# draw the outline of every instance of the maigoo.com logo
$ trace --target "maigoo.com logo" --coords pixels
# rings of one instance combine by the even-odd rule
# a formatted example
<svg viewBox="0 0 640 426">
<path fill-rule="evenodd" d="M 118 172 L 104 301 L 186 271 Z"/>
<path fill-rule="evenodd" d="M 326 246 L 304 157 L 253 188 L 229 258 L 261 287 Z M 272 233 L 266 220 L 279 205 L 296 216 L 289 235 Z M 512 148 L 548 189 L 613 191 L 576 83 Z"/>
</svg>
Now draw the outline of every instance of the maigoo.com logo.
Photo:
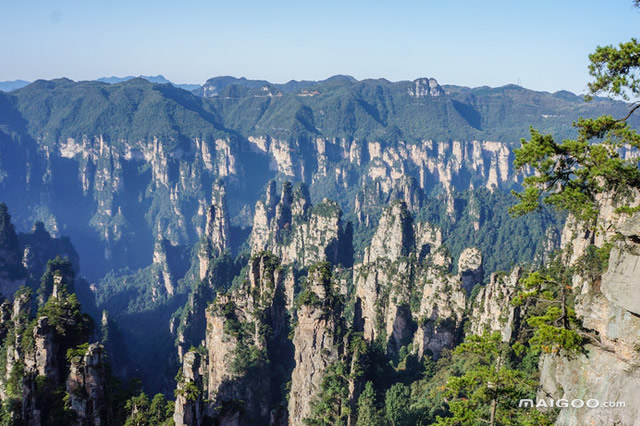
<svg viewBox="0 0 640 426">
<path fill-rule="evenodd" d="M 570 407 L 575 408 L 588 408 L 592 409 L 597 408 L 624 408 L 626 405 L 624 401 L 606 401 L 602 402 L 596 399 L 590 399 L 586 400 L 582 399 L 575 399 L 571 400 L 565 399 L 560 399 L 556 400 L 552 399 L 539 399 L 535 401 L 532 399 L 521 399 L 517 407 L 521 408 L 566 408 Z"/>
</svg>

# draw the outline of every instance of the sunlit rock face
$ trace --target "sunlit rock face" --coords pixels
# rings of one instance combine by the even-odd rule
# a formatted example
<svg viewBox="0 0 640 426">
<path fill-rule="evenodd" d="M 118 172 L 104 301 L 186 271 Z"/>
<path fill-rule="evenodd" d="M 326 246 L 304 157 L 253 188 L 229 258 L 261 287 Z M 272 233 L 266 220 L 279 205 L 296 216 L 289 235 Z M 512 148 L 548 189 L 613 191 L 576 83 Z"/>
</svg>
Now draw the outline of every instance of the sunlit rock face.
<svg viewBox="0 0 640 426">
<path fill-rule="evenodd" d="M 572 282 L 578 293 L 575 310 L 587 333 L 593 336 L 595 340 L 587 340 L 586 353 L 571 358 L 547 355 L 540 361 L 542 389 L 539 398 L 549 395 L 557 399 L 594 399 L 600 402 L 623 402 L 626 408 L 608 408 L 600 407 L 586 410 L 569 407 L 561 409 L 557 424 L 579 425 L 586 424 L 634 424 L 640 415 L 640 398 L 635 390 L 640 387 L 640 375 L 638 369 L 640 358 L 637 348 L 640 331 L 640 320 L 638 316 L 637 291 L 640 286 L 638 263 L 640 255 L 640 216 L 637 212 L 630 218 L 621 221 L 617 228 L 622 238 L 615 242 L 610 255 L 608 269 L 599 281 L 577 275 Z M 572 247 L 581 247 L 579 240 Z M 569 221 L 566 226 L 575 226 Z"/>
</svg>

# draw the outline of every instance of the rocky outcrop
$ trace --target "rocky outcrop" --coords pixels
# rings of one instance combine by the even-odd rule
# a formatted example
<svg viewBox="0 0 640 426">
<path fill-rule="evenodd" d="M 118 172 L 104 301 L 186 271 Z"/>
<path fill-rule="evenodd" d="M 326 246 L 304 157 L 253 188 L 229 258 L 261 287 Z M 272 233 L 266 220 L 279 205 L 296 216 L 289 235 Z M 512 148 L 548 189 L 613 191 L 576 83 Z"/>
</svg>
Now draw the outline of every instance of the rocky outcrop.
<svg viewBox="0 0 640 426">
<path fill-rule="evenodd" d="M 118 241 L 131 223 L 122 213 L 122 206 L 117 205 L 118 195 L 123 193 L 129 177 L 125 172 L 130 165 L 144 163 L 149 164 L 151 171 L 151 183 L 159 196 L 166 197 L 163 203 L 168 208 L 155 220 L 154 228 L 174 244 L 185 243 L 193 230 L 188 228 L 186 219 L 196 211 L 187 212 L 178 200 L 177 193 L 190 194 L 203 192 L 198 181 L 202 173 L 214 173 L 218 178 L 239 176 L 242 172 L 236 158 L 235 145 L 228 139 L 219 139 L 211 141 L 194 138 L 186 149 L 184 145 L 171 149 L 168 143 L 157 138 L 147 141 L 130 142 L 123 144 L 112 144 L 101 135 L 94 138 L 84 138 L 80 141 L 70 138 L 58 145 L 61 157 L 76 159 L 81 164 L 79 180 L 82 182 L 83 194 L 93 193 L 98 208 L 91 222 L 106 241 Z M 165 221 L 165 213 L 174 213 L 180 221 Z"/>
<path fill-rule="evenodd" d="M 170 326 L 171 334 L 175 335 L 180 362 L 184 354 L 191 346 L 198 346 L 204 341 L 206 324 L 205 312 L 207 305 L 215 296 L 217 291 L 230 286 L 232 278 L 231 273 L 233 261 L 229 255 L 231 226 L 227 208 L 226 193 L 225 186 L 221 180 L 217 180 L 212 186 L 212 201 L 207 210 L 207 218 L 203 235 L 196 247 L 197 256 L 192 259 L 190 270 L 186 274 L 186 281 L 192 282 L 192 287 L 180 316 L 174 315 Z"/>
<path fill-rule="evenodd" d="M 279 397 L 271 392 L 278 387 L 271 382 L 283 379 L 278 376 L 288 361 L 281 351 L 286 350 L 287 322 L 284 289 L 284 274 L 278 259 L 269 253 L 260 253 L 250 260 L 247 272 L 239 286 L 224 294 L 218 294 L 206 313 L 206 330 L 203 353 L 188 352 L 183 357 L 183 377 L 177 393 L 190 391 L 200 399 L 178 398 L 174 418 L 177 424 L 201 424 L 188 422 L 209 417 L 220 424 L 266 424 L 271 416 L 272 403 Z"/>
<path fill-rule="evenodd" d="M 387 350 L 390 355 L 398 354 L 401 348 L 413 342 L 413 347 L 420 357 L 429 352 L 437 358 L 443 348 L 452 346 L 460 338 L 467 294 L 471 287 L 482 280 L 481 255 L 478 249 L 472 248 L 464 250 L 459 261 L 459 274 L 455 276 L 450 274 L 451 260 L 443 248 L 441 231 L 428 223 L 420 222 L 414 224 L 404 202 L 396 202 L 382 212 L 377 230 L 365 252 L 363 262 L 354 266 L 354 279 L 356 298 L 356 318 L 353 326 L 362 330 L 366 339 L 373 340 L 383 336 L 387 344 Z M 412 300 L 420 300 L 418 309 Z"/>
<path fill-rule="evenodd" d="M 591 229 L 578 221 L 571 215 L 568 216 L 562 231 L 560 244 L 563 251 L 564 258 L 564 262 L 569 265 L 574 264 L 579 258 L 585 254 L 588 246 L 593 245 L 600 248 L 604 243 L 608 241 L 620 230 L 624 227 L 628 217 L 624 214 L 617 213 L 616 210 L 619 205 L 615 203 L 614 197 L 606 193 L 597 196 L 596 204 L 598 211 L 597 221 L 598 225 L 597 230 Z M 640 194 L 636 190 L 630 197 L 630 201 L 627 203 L 629 207 L 636 207 L 640 205 Z"/>
<path fill-rule="evenodd" d="M 102 346 L 94 343 L 88 346 L 85 354 L 74 357 L 71 361 L 66 383 L 66 389 L 70 397 L 69 404 L 77 419 L 75 423 L 79 425 L 90 424 L 98 426 L 106 423 L 106 412 L 107 408 L 106 393 L 106 375 L 104 355 L 104 350 Z"/>
<path fill-rule="evenodd" d="M 172 274 L 167 257 L 167 246 L 171 243 L 167 240 L 160 240 L 155 243 L 153 257 L 153 264 L 158 271 L 159 281 L 162 285 L 162 289 L 167 295 L 172 296 L 175 291 L 175 278 Z M 160 289 L 154 288 L 154 298 L 157 298 L 157 293 Z"/>
<path fill-rule="evenodd" d="M 453 276 L 450 272 L 451 268 L 451 258 L 445 250 L 437 250 L 428 256 L 426 264 L 416 275 L 416 287 L 421 290 L 420 309 L 416 314 L 418 326 L 413 342 L 413 347 L 420 357 L 429 352 L 435 359 L 439 357 L 442 350 L 453 346 L 462 337 L 462 328 L 466 305 L 472 288 L 482 281 L 482 257 L 480 251 L 476 248 L 467 248 L 462 251 L 458 261 L 458 274 Z"/>
<path fill-rule="evenodd" d="M 458 264 L 458 271 L 460 275 L 462 283 L 461 284 L 463 289 L 470 295 L 471 290 L 475 284 L 482 282 L 483 273 L 482 268 L 482 256 L 480 251 L 476 247 L 467 248 L 462 251 L 459 257 Z"/>
<path fill-rule="evenodd" d="M 200 243 L 200 248 L 198 253 L 199 265 L 199 276 L 201 280 L 205 278 L 210 260 L 214 259 L 230 247 L 230 221 L 227 208 L 225 185 L 219 180 L 213 184 L 212 191 L 212 201 L 207 210 L 205 231 Z"/>
<path fill-rule="evenodd" d="M 264 253 L 252 258 L 246 280 L 242 287 L 227 295 L 219 295 L 215 303 L 207 313 L 207 331 L 206 346 L 208 350 L 208 394 L 215 407 L 220 407 L 222 415 L 217 420 L 223 422 L 222 418 L 232 418 L 239 414 L 233 406 L 234 401 L 244 401 L 244 411 L 240 416 L 243 421 L 261 422 L 268 418 L 270 413 L 271 391 L 271 372 L 265 367 L 270 354 L 275 353 L 286 337 L 286 326 L 283 275 L 278 259 L 269 254 Z M 283 360 L 271 359 L 274 367 Z"/>
<path fill-rule="evenodd" d="M 602 278 L 601 290 L 604 296 L 614 304 L 636 315 L 640 315 L 640 214 L 636 214 L 628 220 L 621 226 L 619 231 L 623 237 L 622 241 L 617 242 L 612 249 L 609 261 L 609 268 Z"/>
<path fill-rule="evenodd" d="M 340 255 L 341 217 L 341 211 L 338 205 L 334 202 L 326 200 L 312 207 L 305 185 L 297 185 L 294 189 L 288 181 L 283 184 L 281 194 L 278 201 L 275 194 L 275 185 L 273 182 L 268 185 L 264 201 L 257 201 L 254 217 L 254 225 L 251 236 L 251 243 L 252 255 L 267 250 L 273 253 L 281 259 L 283 265 L 293 264 L 301 268 L 309 266 L 317 262 L 327 260 L 336 263 Z"/>
<path fill-rule="evenodd" d="M 490 189 L 511 187 L 517 180 L 511 164 L 513 160 L 511 150 L 505 143 L 489 141 L 467 141 L 437 142 L 426 140 L 419 143 L 406 143 L 402 142 L 392 145 L 388 145 L 378 142 L 368 142 L 367 147 L 368 166 L 365 173 L 356 173 L 360 190 L 354 199 L 354 210 L 361 222 L 365 223 L 380 210 L 380 205 L 385 205 L 397 198 L 404 200 L 411 211 L 417 211 L 425 195 L 432 194 L 437 188 L 438 196 L 446 206 L 446 210 L 453 221 L 459 213 L 455 211 L 454 198 L 454 191 L 481 188 Z M 337 187 L 348 184 L 342 177 L 350 177 L 349 167 L 354 167 L 353 159 L 345 153 L 342 167 L 337 165 L 341 171 L 337 176 Z M 472 197 L 470 201 L 469 213 L 478 229 L 483 218 Z"/>
<path fill-rule="evenodd" d="M 301 425 L 304 418 L 308 417 L 311 411 L 311 402 L 318 392 L 326 369 L 333 362 L 338 361 L 338 354 L 334 345 L 333 336 L 334 325 L 326 320 L 321 309 L 305 305 L 300 310 L 298 314 L 298 322 L 293 340 L 296 351 L 295 357 L 296 367 L 293 371 L 291 382 L 291 389 L 289 397 L 289 420 L 291 425 Z"/>
<path fill-rule="evenodd" d="M 365 250 L 364 263 L 372 263 L 381 258 L 396 260 L 402 256 L 407 256 L 413 247 L 413 240 L 412 219 L 406 208 L 406 204 L 402 202 L 395 202 L 383 213 L 378 223 L 378 227 L 369 247 Z"/>
<path fill-rule="evenodd" d="M 29 361 L 33 364 L 33 357 L 27 359 L 23 350 L 22 339 L 25 337 L 23 333 L 29 320 L 31 312 L 31 295 L 27 291 L 16 295 L 12 303 L 5 301 L 0 305 L 1 321 L 1 326 L 3 342 L 12 335 L 13 339 L 8 339 L 7 342 L 13 340 L 13 344 L 8 344 L 6 348 L 6 359 L 2 361 L 6 364 L 5 373 L 0 377 L 0 397 L 3 401 L 8 399 L 7 384 L 14 373 L 14 368 L 19 368 Z"/>
<path fill-rule="evenodd" d="M 12 304 L 6 302 L 0 305 L 0 331 L 2 335 L 3 373 L 0 379 L 0 400 L 6 408 L 5 413 L 12 424 L 38 425 L 49 422 L 71 424 L 101 424 L 105 414 L 103 403 L 106 392 L 106 378 L 101 345 L 86 345 L 92 323 L 89 317 L 80 313 L 80 308 L 75 295 L 70 295 L 69 290 L 74 288 L 73 278 L 74 274 L 70 262 L 57 259 L 49 263 L 42 280 L 39 300 L 40 308 L 34 318 L 31 314 L 32 304 L 32 290 L 24 288 L 16 293 Z M 61 392 L 56 390 L 66 388 L 69 392 L 69 411 L 55 410 L 64 403 Z"/>
<path fill-rule="evenodd" d="M 203 395 L 202 391 L 204 387 L 202 366 L 203 362 L 202 355 L 195 351 L 191 351 L 184 354 L 180 378 L 178 382 L 173 420 L 176 426 L 191 426 L 204 424 L 205 415 L 204 410 Z"/>
<path fill-rule="evenodd" d="M 571 426 L 594 425 L 635 425 L 640 417 L 639 401 L 637 390 L 640 386 L 640 378 L 636 371 L 636 366 L 620 360 L 615 354 L 588 345 L 586 354 L 571 359 L 563 357 L 547 355 L 543 359 L 540 367 L 541 383 L 543 391 L 538 394 L 538 400 L 543 399 L 548 402 L 551 397 L 556 400 L 565 399 L 570 403 L 577 399 L 590 404 L 598 404 L 597 408 L 589 408 L 585 407 L 575 408 L 571 406 L 561 409 L 555 424 Z M 604 407 L 604 403 L 611 404 L 623 403 L 623 406 Z"/>
<path fill-rule="evenodd" d="M 442 246 L 442 231 L 435 226 L 427 222 L 414 222 L 414 235 L 415 249 L 419 259 L 422 260 L 428 255 L 433 253 Z"/>
<path fill-rule="evenodd" d="M 479 290 L 472 305 L 470 319 L 471 333 L 481 335 L 486 331 L 491 332 L 497 331 L 501 332 L 503 341 L 508 343 L 516 333 L 519 323 L 520 315 L 520 311 L 519 307 L 513 306 L 511 302 L 517 293 L 519 280 L 522 272 L 521 268 L 517 267 L 508 275 L 501 273 L 493 273 L 488 284 Z"/>
<path fill-rule="evenodd" d="M 445 92 L 434 78 L 421 78 L 414 81 L 412 85 L 408 90 L 408 94 L 413 97 L 418 98 L 424 97 L 431 96 L 435 97 L 444 95 Z"/>
<path fill-rule="evenodd" d="M 59 348 L 55 341 L 55 333 L 53 329 L 49 324 L 48 317 L 44 316 L 38 318 L 36 327 L 32 330 L 35 343 L 34 358 L 34 369 L 38 375 L 47 377 L 56 383 L 60 380 L 59 374 L 58 365 L 59 360 L 57 358 Z"/>
<path fill-rule="evenodd" d="M 295 350 L 295 367 L 291 376 L 291 386 L 288 409 L 290 425 L 302 425 L 304 419 L 310 415 L 312 402 L 319 391 L 322 380 L 327 369 L 332 363 L 337 362 L 342 354 L 340 329 L 345 330 L 341 325 L 342 306 L 336 298 L 336 291 L 331 280 L 330 266 L 325 263 L 309 269 L 308 286 L 301 296 L 302 304 L 297 313 L 297 323 L 294 330 L 293 343 Z"/>
<path fill-rule="evenodd" d="M 414 350 L 421 356 L 430 353 L 434 358 L 438 358 L 443 348 L 451 347 L 459 339 L 466 301 L 466 294 L 461 285 L 461 277 L 448 274 L 450 264 L 446 263 L 442 266 L 430 266 L 421 272 L 417 280 L 422 289 L 420 309 L 418 313 L 418 326 L 413 343 Z"/>
<path fill-rule="evenodd" d="M 406 316 L 407 311 L 403 306 L 408 305 L 410 296 L 413 268 L 407 257 L 414 249 L 414 239 L 412 219 L 404 203 L 399 201 L 384 210 L 370 245 L 365 250 L 363 262 L 354 266 L 354 281 L 356 290 L 357 322 L 360 322 L 366 339 L 375 340 L 381 333 L 385 333 L 387 338 L 395 342 L 403 342 L 407 331 L 404 326 L 411 322 Z"/>
<path fill-rule="evenodd" d="M 561 409 L 556 423 L 570 425 L 595 424 L 635 424 L 640 416 L 640 397 L 636 391 L 640 386 L 638 340 L 640 333 L 640 322 L 638 305 L 634 302 L 640 282 L 636 267 L 640 252 L 640 214 L 636 214 L 618 227 L 621 238 L 614 243 L 609 260 L 609 268 L 599 281 L 576 275 L 573 284 L 577 292 L 575 311 L 586 333 L 594 336 L 586 341 L 585 354 L 569 357 L 552 354 L 543 356 L 540 364 L 542 389 L 537 398 L 597 400 L 601 405 L 596 408 L 586 409 L 571 406 Z M 624 408 L 607 408 L 602 405 L 606 403 L 624 403 Z"/>
</svg>

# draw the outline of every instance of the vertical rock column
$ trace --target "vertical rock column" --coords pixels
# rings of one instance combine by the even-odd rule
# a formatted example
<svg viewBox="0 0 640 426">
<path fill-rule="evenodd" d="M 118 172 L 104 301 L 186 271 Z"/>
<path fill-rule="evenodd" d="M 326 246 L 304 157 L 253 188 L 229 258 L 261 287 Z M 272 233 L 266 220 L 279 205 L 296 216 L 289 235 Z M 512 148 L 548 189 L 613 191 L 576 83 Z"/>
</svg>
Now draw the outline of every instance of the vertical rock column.
<svg viewBox="0 0 640 426">
<path fill-rule="evenodd" d="M 183 358 L 182 376 L 177 388 L 176 395 L 175 410 L 173 418 L 176 426 L 190 426 L 203 424 L 203 391 L 203 378 L 201 369 L 202 361 L 201 355 L 198 352 L 192 351 L 185 354 Z"/>
<path fill-rule="evenodd" d="M 289 401 L 289 425 L 302 425 L 304 420 L 311 412 L 311 402 L 319 391 L 325 371 L 329 365 L 339 360 L 341 354 L 340 345 L 340 336 L 336 333 L 339 326 L 338 322 L 342 312 L 341 305 L 332 305 L 335 293 L 331 287 L 330 268 L 328 264 L 322 263 L 317 267 L 310 268 L 308 280 L 308 286 L 301 298 L 303 303 L 298 312 L 298 321 L 294 332 L 293 343 L 295 347 L 295 367 L 292 374 Z"/>
<path fill-rule="evenodd" d="M 91 344 L 83 356 L 72 359 L 66 385 L 67 392 L 70 397 L 70 402 L 71 408 L 77 417 L 77 424 L 82 425 L 87 424 L 100 425 L 105 423 L 105 394 L 106 376 L 104 360 L 104 350 L 102 346 L 98 344 Z"/>
</svg>

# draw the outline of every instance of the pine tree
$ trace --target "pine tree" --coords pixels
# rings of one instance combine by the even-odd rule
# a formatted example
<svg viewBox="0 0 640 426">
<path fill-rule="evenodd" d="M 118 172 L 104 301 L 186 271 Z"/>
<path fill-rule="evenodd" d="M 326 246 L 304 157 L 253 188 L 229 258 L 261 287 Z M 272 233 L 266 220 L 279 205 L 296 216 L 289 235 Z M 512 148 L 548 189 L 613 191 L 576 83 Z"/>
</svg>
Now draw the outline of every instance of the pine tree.
<svg viewBox="0 0 640 426">
<path fill-rule="evenodd" d="M 376 403 L 376 395 L 371 381 L 368 381 L 359 397 L 357 407 L 357 419 L 356 426 L 377 426 L 383 423 L 382 417 Z"/>
<path fill-rule="evenodd" d="M 454 354 L 461 355 L 473 360 L 462 375 L 449 377 L 443 389 L 451 415 L 447 417 L 438 416 L 436 425 L 466 425 L 487 424 L 492 426 L 498 424 L 543 425 L 552 423 L 550 419 L 534 409 L 526 410 L 518 408 L 519 399 L 533 397 L 537 388 L 537 381 L 530 378 L 522 371 L 512 367 L 510 361 L 512 354 L 508 344 L 502 342 L 500 332 L 481 336 L 471 335 L 455 349 Z"/>
<path fill-rule="evenodd" d="M 522 192 L 514 192 L 519 201 L 510 211 L 515 215 L 522 215 L 540 208 L 541 201 L 568 212 L 591 229 L 596 229 L 599 207 L 604 199 L 610 199 L 620 212 L 631 212 L 630 202 L 640 188 L 640 171 L 636 157 L 624 157 L 625 150 L 640 149 L 640 134 L 629 126 L 628 119 L 640 106 L 640 45 L 635 38 L 616 47 L 612 46 L 598 47 L 590 57 L 589 72 L 596 79 L 589 84 L 590 91 L 585 100 L 591 100 L 594 95 L 603 94 L 613 98 L 631 100 L 629 112 L 625 117 L 615 118 L 609 115 L 586 119 L 582 118 L 573 124 L 579 132 L 576 140 L 555 141 L 552 135 L 544 135 L 532 128 L 530 140 L 522 139 L 522 146 L 515 151 L 515 166 L 524 171 L 534 173 L 525 177 Z"/>
<path fill-rule="evenodd" d="M 410 408 L 410 389 L 402 383 L 396 383 L 386 392 L 385 399 L 385 417 L 392 426 L 396 426 L 411 425 L 412 423 Z"/>
</svg>

